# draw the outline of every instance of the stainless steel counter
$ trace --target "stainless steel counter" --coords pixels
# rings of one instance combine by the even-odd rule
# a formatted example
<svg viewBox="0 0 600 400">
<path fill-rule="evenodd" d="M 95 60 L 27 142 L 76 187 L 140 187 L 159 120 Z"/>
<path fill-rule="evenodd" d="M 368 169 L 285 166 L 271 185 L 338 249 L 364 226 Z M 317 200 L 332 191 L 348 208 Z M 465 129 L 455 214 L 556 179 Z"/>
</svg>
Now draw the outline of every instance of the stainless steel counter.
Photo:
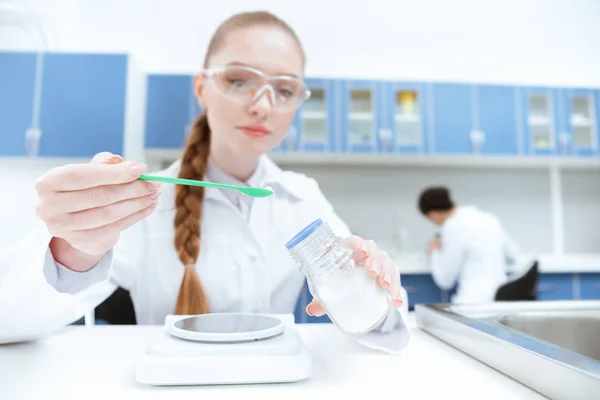
<svg viewBox="0 0 600 400">
<path fill-rule="evenodd" d="M 421 329 L 548 397 L 555 399 L 600 399 L 600 301 L 575 301 L 555 302 L 510 302 L 485 305 L 417 304 L 415 308 L 417 323 Z"/>
</svg>

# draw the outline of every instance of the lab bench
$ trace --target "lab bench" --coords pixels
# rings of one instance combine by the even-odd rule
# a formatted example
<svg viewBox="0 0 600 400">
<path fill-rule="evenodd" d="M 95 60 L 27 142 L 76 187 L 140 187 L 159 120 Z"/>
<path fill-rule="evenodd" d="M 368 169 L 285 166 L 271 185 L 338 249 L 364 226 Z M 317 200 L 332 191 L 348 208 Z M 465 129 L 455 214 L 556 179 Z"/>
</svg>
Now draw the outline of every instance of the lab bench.
<svg viewBox="0 0 600 400">
<path fill-rule="evenodd" d="M 437 398 L 468 399 L 488 398 L 529 400 L 546 398 L 538 393 L 418 329 L 411 315 L 410 326 L 412 331 L 409 346 L 399 355 L 393 356 L 368 349 L 342 334 L 331 324 L 299 324 L 298 330 L 312 357 L 311 378 L 296 383 L 218 386 L 151 387 L 136 383 L 134 376 L 135 364 L 155 338 L 163 333 L 163 326 L 70 326 L 39 342 L 0 346 L 0 384 L 3 399 L 75 399 L 83 396 L 87 399 L 128 398 L 163 399 L 240 399 L 293 399 L 297 398 L 334 399 L 385 395 L 410 399 L 433 399 Z"/>
</svg>

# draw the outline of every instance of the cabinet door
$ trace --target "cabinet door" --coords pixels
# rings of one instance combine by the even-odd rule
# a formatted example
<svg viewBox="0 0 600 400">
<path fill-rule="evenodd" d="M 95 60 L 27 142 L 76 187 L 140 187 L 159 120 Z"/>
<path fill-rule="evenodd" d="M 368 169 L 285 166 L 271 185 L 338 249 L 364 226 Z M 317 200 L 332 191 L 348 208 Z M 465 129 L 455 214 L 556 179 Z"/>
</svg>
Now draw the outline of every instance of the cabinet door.
<svg viewBox="0 0 600 400">
<path fill-rule="evenodd" d="M 341 117 L 341 128 L 343 140 L 342 150 L 346 152 L 365 153 L 372 153 L 377 151 L 378 143 L 378 133 L 381 128 L 381 107 L 380 102 L 381 96 L 377 94 L 379 85 L 374 81 L 347 80 L 342 82 L 341 107 L 340 105 Z"/>
<path fill-rule="evenodd" d="M 515 155 L 519 153 L 517 133 L 518 129 L 516 102 L 516 92 L 515 87 L 494 85 L 478 85 L 475 89 L 474 109 L 475 121 L 470 139 L 475 153 L 502 155 Z"/>
<path fill-rule="evenodd" d="M 527 153 L 533 155 L 554 155 L 558 153 L 557 142 L 557 131 L 558 109 L 555 90 L 551 88 L 521 88 L 522 96 L 522 129 L 524 133 L 525 141 L 525 148 Z"/>
<path fill-rule="evenodd" d="M 40 124 L 41 130 L 40 155 L 54 157 L 91 157 L 98 152 L 107 151 L 117 154 L 123 154 L 124 139 L 125 101 L 127 70 L 127 56 L 106 54 L 50 54 L 45 54 L 43 71 Z"/>
<path fill-rule="evenodd" d="M 336 99 L 335 82 L 331 80 L 315 78 L 307 78 L 305 81 L 311 92 L 310 98 L 305 101 L 298 113 L 294 122 L 295 132 L 290 132 L 291 136 L 287 140 L 292 143 L 297 142 L 299 145 L 299 151 L 308 152 L 331 152 L 335 151 L 337 146 L 336 107 Z M 298 135 L 297 139 L 294 135 Z"/>
<path fill-rule="evenodd" d="M 580 298 L 583 300 L 600 300 L 600 273 L 581 273 L 580 276 Z"/>
<path fill-rule="evenodd" d="M 566 142 L 567 152 L 580 156 L 594 156 L 598 154 L 598 128 L 597 124 L 598 120 L 597 112 L 598 108 L 598 93 L 592 90 L 578 89 L 566 89 L 561 91 L 559 97 L 561 101 L 559 102 L 560 112 L 559 139 L 564 137 Z"/>
<path fill-rule="evenodd" d="M 407 293 L 409 301 L 409 309 L 413 310 L 415 304 L 424 303 L 438 303 L 442 302 L 442 291 L 438 288 L 430 274 L 404 274 L 401 278 L 402 282 L 401 282 Z"/>
<path fill-rule="evenodd" d="M 381 116 L 383 121 L 379 136 L 379 147 L 381 152 L 393 152 L 414 154 L 426 152 L 427 146 L 427 135 L 429 127 L 426 111 L 427 100 L 425 84 L 408 82 L 387 82 L 382 84 L 383 102 L 382 100 L 383 110 Z"/>
<path fill-rule="evenodd" d="M 574 299 L 573 280 L 572 274 L 562 274 L 564 273 L 550 274 L 548 273 L 540 275 L 537 287 L 537 296 L 538 300 L 570 300 Z"/>
<path fill-rule="evenodd" d="M 33 118 L 36 69 L 36 61 L 37 55 L 32 53 L 23 53 L 1 52 L 0 57 L 0 156 L 26 156 L 26 131 L 32 127 Z"/>
<path fill-rule="evenodd" d="M 188 75 L 148 75 L 147 89 L 145 148 L 172 149 L 179 149 L 183 148 L 186 138 L 190 131 L 191 125 L 199 113 L 199 109 L 193 93 L 193 77 Z"/>
<path fill-rule="evenodd" d="M 473 89 L 471 85 L 464 84 L 444 83 L 431 84 L 430 101 L 432 106 L 428 111 L 433 122 L 433 138 L 432 151 L 439 154 L 467 154 L 472 153 L 472 147 L 470 137 L 473 125 L 473 114 L 472 105 Z"/>
</svg>

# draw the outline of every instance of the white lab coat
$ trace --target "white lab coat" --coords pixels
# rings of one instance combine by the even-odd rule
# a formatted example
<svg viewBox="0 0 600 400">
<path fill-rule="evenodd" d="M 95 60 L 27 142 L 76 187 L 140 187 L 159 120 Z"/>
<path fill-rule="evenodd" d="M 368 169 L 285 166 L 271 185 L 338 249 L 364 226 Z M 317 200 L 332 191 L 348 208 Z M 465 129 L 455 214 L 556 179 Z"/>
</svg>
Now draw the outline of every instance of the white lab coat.
<svg viewBox="0 0 600 400">
<path fill-rule="evenodd" d="M 350 236 L 350 230 L 334 212 L 331 205 L 322 194 L 315 180 L 294 172 L 283 171 L 266 156 L 261 158 L 261 166 L 264 170 L 263 186 L 270 186 L 276 195 L 254 200 L 247 221 L 219 189 L 206 188 L 201 227 L 201 246 L 197 269 L 212 312 L 231 312 L 292 313 L 306 279 L 287 254 L 285 243 L 308 224 L 318 218 L 324 218 L 341 237 Z M 103 261 L 110 268 L 99 268 L 89 277 L 93 284 L 74 294 L 60 293 L 50 284 L 43 272 L 44 259 L 48 254 L 48 245 L 51 237 L 45 229 L 41 229 L 12 248 L 0 262 L 0 343 L 42 337 L 76 320 L 103 301 L 119 286 L 129 290 L 134 304 L 138 324 L 163 324 L 165 316 L 173 312 L 184 269 L 174 248 L 174 185 L 163 184 L 159 204 L 153 214 L 121 234 L 118 244 Z M 388 330 L 399 331 L 403 347 L 408 341 L 406 318 L 408 300 L 404 291 L 404 308 L 392 311 Z M 179 170 L 179 161 L 159 174 L 176 177 Z"/>
<path fill-rule="evenodd" d="M 457 293 L 450 299 L 454 303 L 463 304 L 492 302 L 499 287 L 507 281 L 507 270 L 519 260 L 519 249 L 503 228 L 498 218 L 473 206 L 459 206 L 451 217 L 446 220 L 441 229 L 441 236 L 442 248 L 430 254 L 430 267 L 434 281 L 441 288 L 447 290 L 453 288 L 458 282 Z"/>
</svg>

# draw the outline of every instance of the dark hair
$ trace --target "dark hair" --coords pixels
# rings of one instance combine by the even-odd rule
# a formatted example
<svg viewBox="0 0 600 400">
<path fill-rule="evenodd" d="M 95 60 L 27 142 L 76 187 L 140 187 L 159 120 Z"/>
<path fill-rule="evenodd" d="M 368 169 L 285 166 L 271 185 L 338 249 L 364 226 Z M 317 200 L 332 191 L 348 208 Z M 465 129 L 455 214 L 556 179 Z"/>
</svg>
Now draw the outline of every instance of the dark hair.
<svg viewBox="0 0 600 400">
<path fill-rule="evenodd" d="M 203 288 L 196 270 L 196 263 L 200 252 L 202 207 L 204 196 L 204 188 L 177 185 L 175 189 L 175 201 L 176 213 L 174 221 L 175 234 L 174 243 L 178 256 L 184 267 L 184 272 L 174 312 L 176 315 L 205 314 L 211 311 Z M 180 178 L 202 180 L 206 169 L 210 146 L 211 132 L 207 116 L 204 112 L 196 121 L 186 144 L 181 160 Z M 271 26 L 280 28 L 292 36 L 297 43 L 304 56 L 300 42 L 292 28 L 279 18 L 270 13 L 262 11 L 239 13 L 230 17 L 220 25 L 214 34 L 209 44 L 204 61 L 204 67 L 208 66 L 210 56 L 220 49 L 229 33 L 236 30 L 256 26 Z"/>
<path fill-rule="evenodd" d="M 439 186 L 440 187 L 430 187 L 422 191 L 419 197 L 418 206 L 421 213 L 425 215 L 432 211 L 449 211 L 455 206 L 450 194 L 450 192 L 447 188 Z"/>
</svg>

